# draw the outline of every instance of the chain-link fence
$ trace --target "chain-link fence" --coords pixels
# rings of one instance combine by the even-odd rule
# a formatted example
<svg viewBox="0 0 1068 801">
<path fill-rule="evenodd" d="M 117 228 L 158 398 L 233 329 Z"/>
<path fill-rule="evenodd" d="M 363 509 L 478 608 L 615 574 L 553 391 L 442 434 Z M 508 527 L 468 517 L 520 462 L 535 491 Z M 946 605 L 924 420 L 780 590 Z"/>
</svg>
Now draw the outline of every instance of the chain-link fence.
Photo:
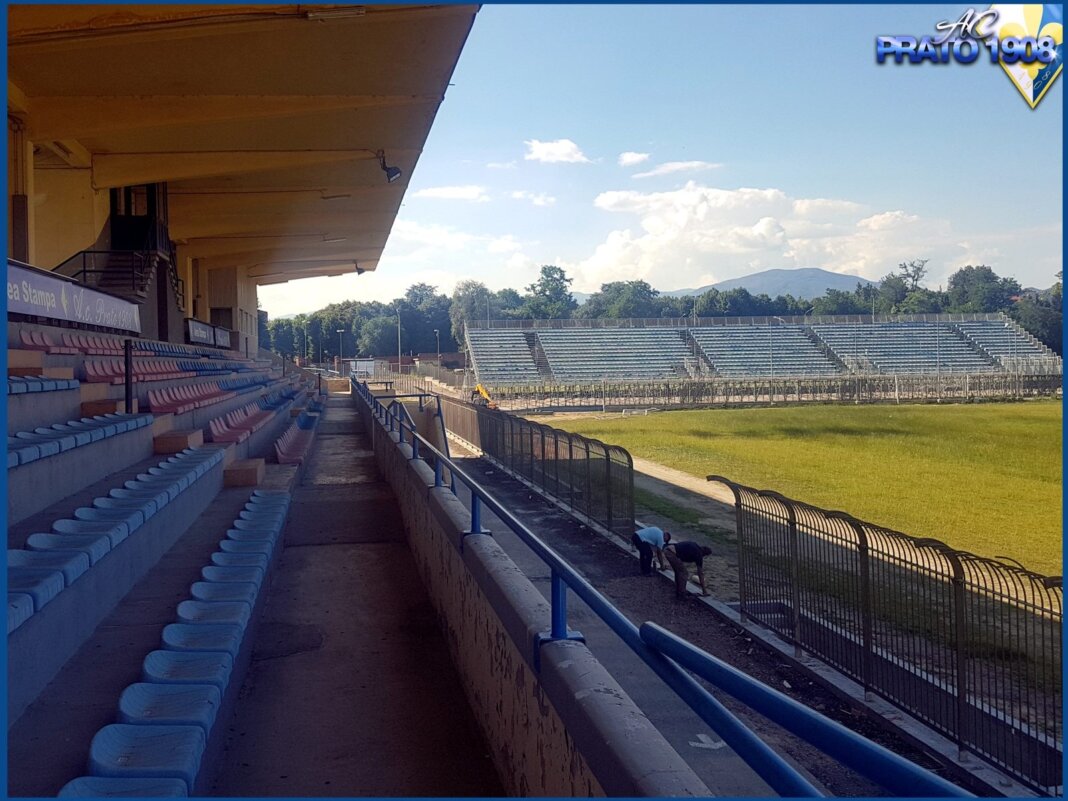
<svg viewBox="0 0 1068 801">
<path fill-rule="evenodd" d="M 938 540 L 914 538 L 837 512 L 829 512 L 768 491 L 757 490 L 711 475 L 732 490 L 736 499 L 741 613 L 816 656 L 954 740 L 961 750 L 972 750 L 1040 792 L 1059 795 L 1062 785 L 1062 580 L 952 549 Z"/>
<path fill-rule="evenodd" d="M 623 448 L 526 420 L 507 413 L 441 397 L 441 404 L 447 430 L 476 447 L 507 471 L 531 484 L 575 514 L 629 540 L 634 528 L 633 463 L 629 453 Z"/>
</svg>

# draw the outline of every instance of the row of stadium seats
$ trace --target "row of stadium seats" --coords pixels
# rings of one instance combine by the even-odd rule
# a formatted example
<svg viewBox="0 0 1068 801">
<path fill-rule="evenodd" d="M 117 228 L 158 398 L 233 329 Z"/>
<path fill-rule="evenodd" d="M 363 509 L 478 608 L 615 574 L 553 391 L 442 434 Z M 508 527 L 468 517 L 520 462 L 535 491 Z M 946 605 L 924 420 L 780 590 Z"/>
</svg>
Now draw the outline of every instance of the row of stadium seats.
<svg viewBox="0 0 1068 801">
<path fill-rule="evenodd" d="M 279 438 L 275 444 L 276 457 L 279 464 L 291 464 L 302 465 L 315 435 L 315 431 L 320 415 L 304 410 L 297 419 Z"/>
<path fill-rule="evenodd" d="M 8 376 L 8 395 L 69 390 L 79 388 L 80 382 L 76 379 L 60 379 L 37 375 Z"/>
<path fill-rule="evenodd" d="M 46 427 L 40 427 L 31 432 L 17 432 L 7 440 L 9 470 L 100 440 L 150 425 L 153 417 L 148 414 L 108 414 L 94 417 L 88 417 Z"/>
<path fill-rule="evenodd" d="M 202 791 L 209 745 L 223 737 L 217 723 L 226 718 L 243 680 L 266 578 L 281 551 L 279 546 L 291 496 L 286 492 L 255 491 L 189 590 L 189 599 L 177 604 L 176 621 L 162 628 L 160 649 L 150 652 L 143 660 L 139 681 L 126 687 L 118 699 L 116 721 L 98 730 L 89 747 L 86 775 L 66 783 L 58 797 L 187 796 Z"/>
<path fill-rule="evenodd" d="M 136 531 L 222 458 L 222 450 L 187 450 L 164 461 L 121 488 L 114 488 L 107 496 L 94 499 L 91 506 L 76 509 L 73 518 L 53 522 L 51 533 L 34 533 L 27 538 L 25 550 L 8 550 L 8 634 L 12 632 Z"/>
<path fill-rule="evenodd" d="M 883 373 L 988 372 L 1008 368 L 1008 359 L 1047 359 L 1059 370 L 1060 359 L 1007 319 L 985 319 L 959 322 L 933 322 L 911 321 L 859 323 L 769 324 L 764 323 L 668 328 L 471 329 L 467 333 L 469 349 L 478 380 L 487 384 L 520 384 L 547 381 L 653 380 L 691 375 L 711 369 L 715 374 L 730 377 L 759 376 L 829 376 L 852 371 Z M 540 350 L 545 358 L 540 371 L 536 359 Z M 708 363 L 694 371 L 695 360 Z"/>
</svg>

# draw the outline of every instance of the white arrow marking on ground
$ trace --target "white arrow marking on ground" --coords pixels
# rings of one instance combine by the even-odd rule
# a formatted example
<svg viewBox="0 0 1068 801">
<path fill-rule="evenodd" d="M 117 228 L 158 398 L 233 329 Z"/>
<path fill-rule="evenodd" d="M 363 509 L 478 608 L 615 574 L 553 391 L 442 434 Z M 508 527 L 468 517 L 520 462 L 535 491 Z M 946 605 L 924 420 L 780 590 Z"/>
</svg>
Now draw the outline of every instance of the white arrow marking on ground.
<svg viewBox="0 0 1068 801">
<path fill-rule="evenodd" d="M 693 747 L 714 750 L 721 748 L 725 746 L 725 742 L 718 740 L 713 740 L 707 735 L 702 733 L 697 735 L 698 740 L 697 742 L 689 741 L 689 745 Z"/>
</svg>

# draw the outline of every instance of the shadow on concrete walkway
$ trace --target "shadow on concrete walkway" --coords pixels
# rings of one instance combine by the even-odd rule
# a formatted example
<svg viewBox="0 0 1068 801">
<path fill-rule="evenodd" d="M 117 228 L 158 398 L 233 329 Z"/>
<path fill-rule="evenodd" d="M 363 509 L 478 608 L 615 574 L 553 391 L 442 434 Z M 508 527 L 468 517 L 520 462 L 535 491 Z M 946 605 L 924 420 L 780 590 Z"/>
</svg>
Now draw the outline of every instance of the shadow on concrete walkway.
<svg viewBox="0 0 1068 801">
<path fill-rule="evenodd" d="M 414 571 L 393 492 L 381 479 L 358 417 L 346 395 L 330 399 L 303 481 L 295 490 L 285 533 L 285 549 L 275 574 L 254 647 L 253 660 L 239 699 L 212 791 L 219 796 L 483 796 L 503 793 L 436 621 L 434 611 Z"/>
</svg>

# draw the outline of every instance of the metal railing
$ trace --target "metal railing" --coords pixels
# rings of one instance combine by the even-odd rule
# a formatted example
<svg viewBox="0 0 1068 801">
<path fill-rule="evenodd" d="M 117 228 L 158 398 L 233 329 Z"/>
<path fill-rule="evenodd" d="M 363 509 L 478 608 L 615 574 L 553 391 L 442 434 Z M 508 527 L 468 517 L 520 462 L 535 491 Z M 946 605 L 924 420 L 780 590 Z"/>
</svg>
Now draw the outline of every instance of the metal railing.
<svg viewBox="0 0 1068 801">
<path fill-rule="evenodd" d="M 777 326 L 785 324 L 798 325 L 845 323 L 914 322 L 950 322 L 1008 320 L 1007 316 L 1000 312 L 968 314 L 963 313 L 875 315 L 793 316 L 706 317 L 617 318 L 522 319 L 487 320 L 471 319 L 464 324 L 471 329 L 508 329 L 531 330 L 554 329 L 641 328 L 694 328 L 728 326 L 771 325 Z"/>
<path fill-rule="evenodd" d="M 634 529 L 634 495 L 633 460 L 625 449 L 586 437 L 529 421 L 505 412 L 442 397 L 440 401 L 447 430 L 473 445 L 511 474 L 525 481 L 557 501 L 572 513 L 628 540 Z"/>
<path fill-rule="evenodd" d="M 674 660 L 667 653 L 682 654 L 686 664 L 708 682 L 744 700 L 757 711 L 882 786 L 901 795 L 966 797 L 971 794 L 855 733 L 841 727 L 820 714 L 796 704 L 712 656 L 691 647 L 680 647 L 669 634 L 646 623 L 641 631 L 583 577 L 454 462 L 438 451 L 403 419 L 396 407 L 392 412 L 373 395 L 364 383 L 351 380 L 353 397 L 367 406 L 373 420 L 410 447 L 413 459 L 422 459 L 433 466 L 435 487 L 447 486 L 442 477 L 447 470 L 453 479 L 452 493 L 456 493 L 455 480 L 469 489 L 471 525 L 467 535 L 490 534 L 481 525 L 482 507 L 490 510 L 551 569 L 550 617 L 546 631 L 534 641 L 533 662 L 538 665 L 538 651 L 545 642 L 582 637 L 568 628 L 567 589 L 571 590 L 616 634 L 738 754 L 779 794 L 792 797 L 821 797 L 817 789 L 753 733 Z"/>
<path fill-rule="evenodd" d="M 787 498 L 778 493 L 750 488 L 719 476 L 707 476 L 734 492 L 737 520 L 740 613 L 822 660 L 953 740 L 961 751 L 970 750 L 1041 793 L 1059 794 L 1062 783 L 1062 578 L 1037 575 L 1020 567 L 958 551 L 937 540 L 917 538 Z"/>
<path fill-rule="evenodd" d="M 54 272 L 74 279 L 87 286 L 114 294 L 126 290 L 140 297 L 144 297 L 151 279 L 151 272 L 146 254 L 138 251 L 87 250 L 79 252 L 56 267 Z"/>
</svg>

